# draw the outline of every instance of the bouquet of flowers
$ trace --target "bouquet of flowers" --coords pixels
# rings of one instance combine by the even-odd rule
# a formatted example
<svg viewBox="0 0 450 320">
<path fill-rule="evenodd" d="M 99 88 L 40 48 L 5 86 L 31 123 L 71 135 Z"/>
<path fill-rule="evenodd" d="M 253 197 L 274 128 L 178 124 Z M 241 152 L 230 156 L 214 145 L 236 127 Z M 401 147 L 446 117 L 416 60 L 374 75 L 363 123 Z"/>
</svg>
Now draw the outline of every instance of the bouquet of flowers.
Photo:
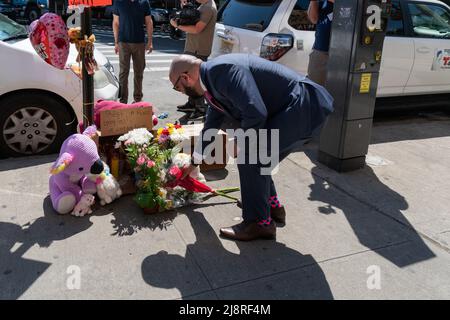
<svg viewBox="0 0 450 320">
<path fill-rule="evenodd" d="M 157 211 L 162 211 L 204 201 L 205 197 L 219 195 L 237 201 L 237 199 L 226 194 L 240 189 L 234 188 L 215 190 L 206 185 L 206 181 L 198 168 L 186 176 L 184 172 L 191 162 L 191 156 L 180 152 L 181 148 L 176 145 L 188 138 L 184 136 L 182 126 L 177 124 L 167 124 L 167 126 L 158 130 L 156 138 L 146 128 L 135 129 L 118 138 L 118 147 L 122 147 L 126 154 L 129 163 L 134 172 L 137 190 L 135 200 L 141 208 Z"/>
<path fill-rule="evenodd" d="M 166 126 L 157 130 L 157 134 L 156 141 L 165 148 L 172 148 L 188 138 L 184 135 L 184 131 L 181 125 L 177 124 L 168 123 Z"/>
<path fill-rule="evenodd" d="M 146 128 L 142 128 L 133 130 L 118 138 L 119 142 L 123 143 L 128 161 L 135 174 L 137 191 L 135 200 L 141 208 L 159 208 L 164 209 L 166 205 L 166 200 L 164 191 L 160 187 L 162 183 L 160 172 L 165 164 L 170 158 L 171 150 L 167 150 L 161 149 L 159 145 L 153 142 L 153 136 Z"/>
</svg>

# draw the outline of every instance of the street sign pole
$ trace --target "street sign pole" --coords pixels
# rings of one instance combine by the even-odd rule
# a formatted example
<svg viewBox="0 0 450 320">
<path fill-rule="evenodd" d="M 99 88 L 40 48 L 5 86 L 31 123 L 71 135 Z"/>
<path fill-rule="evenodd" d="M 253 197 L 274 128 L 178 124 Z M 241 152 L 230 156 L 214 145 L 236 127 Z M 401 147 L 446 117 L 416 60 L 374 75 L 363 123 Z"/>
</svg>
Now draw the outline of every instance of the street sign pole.
<svg viewBox="0 0 450 320">
<path fill-rule="evenodd" d="M 86 66 L 84 54 L 83 53 L 82 60 L 82 74 L 83 108 L 83 123 L 84 129 L 93 123 L 93 117 L 94 95 L 94 82 L 93 75 L 89 75 Z M 92 34 L 92 14 L 91 7 L 85 7 L 81 15 L 81 35 L 82 39 L 87 38 Z"/>
<path fill-rule="evenodd" d="M 335 110 L 329 117 L 321 133 L 318 158 L 320 162 L 339 172 L 350 171 L 364 167 L 370 139 L 383 46 L 387 24 L 387 20 L 390 13 L 390 0 L 337 0 L 334 5 L 331 40 L 330 45 L 326 87 L 334 99 Z"/>
</svg>

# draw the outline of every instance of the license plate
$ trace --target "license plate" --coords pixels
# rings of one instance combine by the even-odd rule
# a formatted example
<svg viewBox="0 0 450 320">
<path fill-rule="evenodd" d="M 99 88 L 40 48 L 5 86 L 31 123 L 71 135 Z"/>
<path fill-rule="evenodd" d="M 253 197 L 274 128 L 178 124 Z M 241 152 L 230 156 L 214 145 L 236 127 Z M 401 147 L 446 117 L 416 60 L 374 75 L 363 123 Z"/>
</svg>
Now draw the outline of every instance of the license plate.
<svg viewBox="0 0 450 320">
<path fill-rule="evenodd" d="M 225 54 L 231 53 L 233 50 L 233 44 L 223 39 L 221 39 L 221 47 L 220 51 Z"/>
</svg>

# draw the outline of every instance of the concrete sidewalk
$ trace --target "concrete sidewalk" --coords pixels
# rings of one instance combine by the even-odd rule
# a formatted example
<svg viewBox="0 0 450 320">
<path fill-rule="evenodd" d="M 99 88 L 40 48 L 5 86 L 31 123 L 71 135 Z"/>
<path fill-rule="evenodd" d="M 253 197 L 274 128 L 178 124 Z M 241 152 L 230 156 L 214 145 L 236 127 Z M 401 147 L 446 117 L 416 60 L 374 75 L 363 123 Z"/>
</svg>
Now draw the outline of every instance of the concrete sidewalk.
<svg viewBox="0 0 450 320">
<path fill-rule="evenodd" d="M 85 218 L 57 215 L 52 211 L 47 192 L 48 169 L 55 156 L 38 157 L 0 161 L 0 299 L 114 299 L 413 299 L 450 299 L 450 118 L 445 116 L 376 122 L 365 169 L 341 175 L 316 162 L 317 143 L 308 144 L 306 151 L 293 154 L 281 164 L 280 171 L 275 177 L 280 197 L 288 209 L 287 226 L 277 229 L 277 241 L 234 242 L 218 238 L 218 228 L 239 222 L 240 213 L 237 207 L 223 199 L 213 198 L 203 205 L 146 217 L 129 196 L 125 197 Z M 226 171 L 208 174 L 212 186 L 239 186 L 236 166 L 229 166 Z M 81 274 L 81 289 L 70 290 L 71 276 L 79 270 Z"/>
</svg>

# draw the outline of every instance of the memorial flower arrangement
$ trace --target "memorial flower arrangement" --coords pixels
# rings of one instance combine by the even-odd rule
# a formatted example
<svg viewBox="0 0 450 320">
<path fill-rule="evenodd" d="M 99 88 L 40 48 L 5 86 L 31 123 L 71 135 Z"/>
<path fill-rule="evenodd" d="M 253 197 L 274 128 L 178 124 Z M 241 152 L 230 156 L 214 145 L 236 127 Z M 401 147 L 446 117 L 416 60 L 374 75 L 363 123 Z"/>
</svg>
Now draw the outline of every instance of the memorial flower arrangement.
<svg viewBox="0 0 450 320">
<path fill-rule="evenodd" d="M 215 190 L 206 185 L 206 181 L 198 169 L 185 176 L 184 171 L 191 162 L 191 156 L 180 152 L 182 148 L 177 145 L 189 138 L 184 135 L 182 125 L 168 123 L 164 128 L 158 129 L 156 137 L 145 128 L 135 129 L 119 137 L 116 147 L 120 148 L 125 152 L 128 162 L 134 173 L 137 190 L 135 200 L 139 206 L 150 213 L 158 212 L 191 204 L 202 202 L 206 197 L 219 195 L 237 201 L 237 199 L 226 194 L 240 189 L 236 188 Z"/>
<path fill-rule="evenodd" d="M 187 138 L 184 134 L 184 130 L 181 125 L 177 124 L 168 123 L 165 127 L 161 128 L 160 127 L 157 131 L 156 141 L 160 144 L 164 146 L 166 148 L 172 148 L 181 142 L 187 139 Z"/>
<path fill-rule="evenodd" d="M 118 138 L 120 145 L 126 153 L 128 161 L 135 174 L 137 190 L 135 200 L 140 207 L 145 208 L 157 208 L 164 209 L 166 206 L 166 194 L 161 188 L 162 182 L 161 175 L 161 171 L 171 156 L 171 150 L 163 149 L 158 144 L 153 141 L 153 134 L 143 127 L 139 129 L 135 129 L 125 134 Z"/>
</svg>

